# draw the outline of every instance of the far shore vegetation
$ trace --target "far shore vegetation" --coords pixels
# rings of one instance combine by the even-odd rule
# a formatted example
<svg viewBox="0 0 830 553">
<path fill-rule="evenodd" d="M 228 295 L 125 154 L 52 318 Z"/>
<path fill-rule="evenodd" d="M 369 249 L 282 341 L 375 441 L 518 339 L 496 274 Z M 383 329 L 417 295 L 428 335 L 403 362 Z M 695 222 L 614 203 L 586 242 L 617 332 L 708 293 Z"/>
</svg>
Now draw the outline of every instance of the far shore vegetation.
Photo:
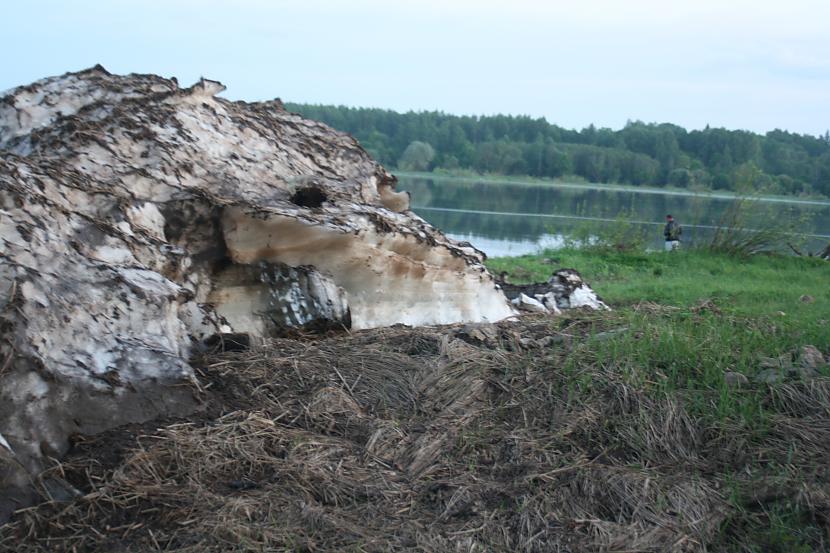
<svg viewBox="0 0 830 553">
<path fill-rule="evenodd" d="M 590 126 L 580 130 L 565 129 L 540 118 L 524 116 L 456 116 L 438 112 L 417 112 L 399 113 L 389 110 L 289 103 L 286 108 L 354 135 L 371 154 L 387 167 L 400 171 L 434 172 L 466 175 L 515 176 L 698 191 L 730 191 L 742 194 L 785 195 L 815 198 L 830 198 L 830 131 L 821 136 L 803 135 L 780 130 L 759 134 L 747 131 L 710 128 L 689 131 L 677 125 L 630 122 L 620 130 Z"/>
</svg>

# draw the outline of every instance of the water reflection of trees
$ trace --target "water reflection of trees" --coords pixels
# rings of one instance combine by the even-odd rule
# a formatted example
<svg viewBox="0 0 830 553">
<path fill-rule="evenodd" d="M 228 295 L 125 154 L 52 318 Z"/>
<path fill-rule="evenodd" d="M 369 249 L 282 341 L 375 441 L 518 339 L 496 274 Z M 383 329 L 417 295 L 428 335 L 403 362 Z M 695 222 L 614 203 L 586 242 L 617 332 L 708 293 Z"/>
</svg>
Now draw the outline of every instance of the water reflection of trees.
<svg viewBox="0 0 830 553">
<path fill-rule="evenodd" d="M 400 187 L 411 192 L 415 209 L 423 217 L 445 231 L 457 234 L 469 234 L 507 240 L 537 240 L 545 234 L 566 234 L 585 229 L 587 224 L 605 228 L 616 223 L 589 220 L 600 219 L 635 221 L 654 224 L 655 241 L 660 239 L 660 225 L 668 212 L 674 214 L 684 227 L 684 236 L 687 240 L 702 239 L 711 231 L 696 226 L 717 226 L 731 204 L 731 200 L 698 196 L 682 196 L 595 189 L 556 188 L 549 186 L 528 186 L 499 183 L 471 182 L 402 178 Z M 804 232 L 830 233 L 830 208 L 823 206 L 758 204 L 750 219 L 761 224 L 770 217 L 805 218 Z M 418 207 L 452 209 L 491 212 L 484 214 L 467 212 L 419 210 Z M 532 216 L 534 214 L 583 218 L 588 220 L 574 220 Z"/>
</svg>

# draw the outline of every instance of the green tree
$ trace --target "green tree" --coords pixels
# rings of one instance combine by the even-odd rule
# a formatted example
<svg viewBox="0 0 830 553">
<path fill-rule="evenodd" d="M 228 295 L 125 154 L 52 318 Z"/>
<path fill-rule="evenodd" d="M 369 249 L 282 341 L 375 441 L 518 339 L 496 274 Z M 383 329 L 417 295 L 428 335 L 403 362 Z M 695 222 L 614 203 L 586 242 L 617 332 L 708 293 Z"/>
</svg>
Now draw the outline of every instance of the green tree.
<svg viewBox="0 0 830 553">
<path fill-rule="evenodd" d="M 432 146 L 428 143 L 420 141 L 413 141 L 406 148 L 398 161 L 398 168 L 402 170 L 417 171 L 425 171 L 430 168 L 430 164 L 435 156 L 435 152 Z"/>
<path fill-rule="evenodd" d="M 756 191 L 782 191 L 793 194 L 821 194 L 830 197 L 830 131 L 818 137 L 777 130 L 762 134 L 708 127 L 688 132 L 677 125 L 630 121 L 619 131 L 590 125 L 579 131 L 560 127 L 540 118 L 525 116 L 454 116 L 439 112 L 415 112 L 399 113 L 389 110 L 296 104 L 287 103 L 286 108 L 350 133 L 380 162 L 402 168 L 426 170 L 438 167 L 472 169 L 482 172 L 556 177 L 568 174 L 577 174 L 591 181 L 680 186 L 734 190 L 746 177 L 747 167 L 754 167 L 760 172 L 750 185 Z"/>
</svg>

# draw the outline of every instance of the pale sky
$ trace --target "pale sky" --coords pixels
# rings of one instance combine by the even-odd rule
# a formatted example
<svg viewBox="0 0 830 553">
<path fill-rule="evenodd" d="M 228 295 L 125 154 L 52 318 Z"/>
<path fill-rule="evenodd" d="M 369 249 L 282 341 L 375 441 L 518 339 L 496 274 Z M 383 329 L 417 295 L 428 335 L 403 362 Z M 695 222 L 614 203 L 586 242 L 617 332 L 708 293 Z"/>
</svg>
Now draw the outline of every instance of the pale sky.
<svg viewBox="0 0 830 553">
<path fill-rule="evenodd" d="M 509 114 L 539 116 L 571 129 L 591 125 L 620 128 L 629 120 L 676 123 L 691 129 L 708 125 L 765 132 L 777 128 L 817 135 L 830 128 L 830 0 L 683 0 L 588 0 L 554 1 L 422 0 L 415 2 L 387 0 L 236 0 L 98 0 L 2 0 L 0 90 L 100 63 L 114 73 L 143 72 L 177 77 L 185 86 L 203 76 L 222 81 L 228 88 L 225 98 L 255 100 L 279 97 L 287 101 L 387 108 L 398 110 L 439 110 L 455 114 Z"/>
</svg>

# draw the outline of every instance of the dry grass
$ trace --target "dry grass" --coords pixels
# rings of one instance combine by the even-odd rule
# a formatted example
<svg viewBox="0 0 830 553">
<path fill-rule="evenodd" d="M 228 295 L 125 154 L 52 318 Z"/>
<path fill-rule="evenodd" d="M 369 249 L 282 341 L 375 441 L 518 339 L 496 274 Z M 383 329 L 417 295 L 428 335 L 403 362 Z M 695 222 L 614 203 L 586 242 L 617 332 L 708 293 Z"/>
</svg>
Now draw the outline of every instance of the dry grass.
<svg viewBox="0 0 830 553">
<path fill-rule="evenodd" d="M 259 350 L 220 355 L 200 363 L 200 382 L 207 411 L 194 419 L 119 431 L 81 441 L 72 454 L 43 477 L 68 481 L 86 495 L 68 503 L 52 502 L 18 512 L 11 524 L 0 529 L 0 549 L 22 553 L 50 551 L 425 551 L 444 552 L 651 551 L 706 552 L 734 511 L 723 475 L 747 467 L 757 471 L 766 463 L 817 465 L 830 454 L 830 383 L 821 379 L 771 388 L 768 400 L 780 413 L 761 440 L 738 428 L 713 427 L 690 416 L 680 395 L 649 394 L 610 369 L 588 364 L 581 374 L 567 374 L 560 368 L 587 330 L 600 331 L 614 322 L 590 314 L 553 329 L 548 319 L 530 317 L 489 327 L 395 328 L 304 340 L 278 340 Z M 792 487 L 802 473 L 792 469 L 762 493 L 784 494 L 819 516 L 828 510 L 830 491 L 822 479 Z M 113 454 L 119 439 L 126 447 Z"/>
</svg>

